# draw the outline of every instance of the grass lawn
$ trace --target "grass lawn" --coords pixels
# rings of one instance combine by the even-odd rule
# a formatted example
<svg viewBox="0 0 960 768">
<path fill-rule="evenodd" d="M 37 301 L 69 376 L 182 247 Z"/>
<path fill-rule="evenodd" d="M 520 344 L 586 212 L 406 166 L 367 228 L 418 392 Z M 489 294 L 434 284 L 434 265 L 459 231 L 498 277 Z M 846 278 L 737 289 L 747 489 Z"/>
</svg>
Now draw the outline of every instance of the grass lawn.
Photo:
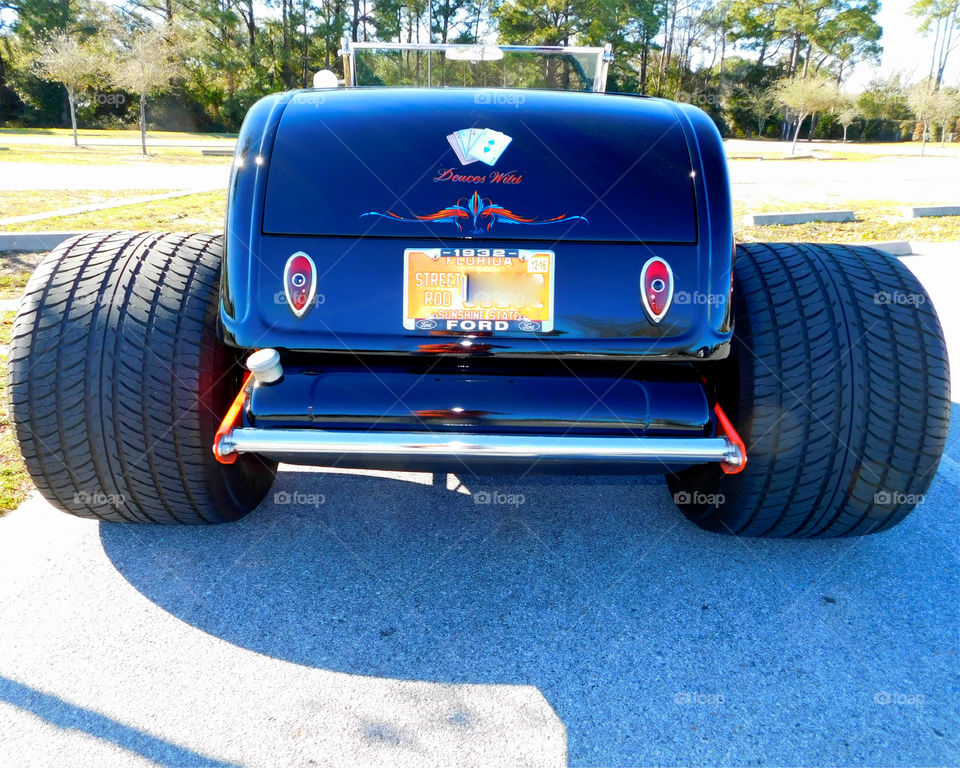
<svg viewBox="0 0 960 768">
<path fill-rule="evenodd" d="M 222 230 L 226 206 L 226 190 L 203 193 L 67 216 L 48 218 L 0 227 L 0 231 L 14 231 L 23 232 L 38 231 L 123 229 L 144 230 L 216 232 Z"/>
<path fill-rule="evenodd" d="M 22 295 L 28 280 L 32 272 L 32 267 L 26 268 L 22 271 L 0 274 L 0 300 L 4 300 L 19 299 Z"/>
<path fill-rule="evenodd" d="M 960 240 L 960 216 L 932 217 L 905 220 L 901 215 L 902 202 L 889 200 L 846 201 L 842 204 L 817 202 L 791 203 L 772 202 L 750 207 L 734 203 L 734 226 L 737 239 L 743 242 L 773 241 L 780 242 L 829 242 L 854 244 L 860 242 L 898 240 L 937 242 Z M 817 222 L 795 225 L 781 225 L 750 227 L 741 223 L 746 213 L 831 210 L 837 209 L 853 210 L 856 216 L 854 222 Z"/>
<path fill-rule="evenodd" d="M 189 140 L 199 143 L 227 139 L 235 139 L 238 134 L 228 133 L 205 133 L 147 130 L 147 141 L 180 140 Z M 72 139 L 72 128 L 0 128 L 0 144 L 2 144 L 4 136 L 46 136 Z M 140 139 L 139 129 L 134 128 L 126 129 L 82 129 L 78 130 L 79 142 L 83 142 L 84 138 L 114 139 Z"/>
<path fill-rule="evenodd" d="M 30 190 L 0 191 L 0 219 L 50 211 L 90 204 L 95 204 L 120 199 L 158 194 L 169 190 Z"/>
<path fill-rule="evenodd" d="M 11 338 L 15 311 L 0 312 L 0 396 L 4 405 L 0 412 L 0 515 L 19 506 L 27 497 L 33 489 L 32 483 L 27 473 L 17 445 L 9 419 L 7 403 L 7 348 Z"/>
<path fill-rule="evenodd" d="M 201 148 L 192 147 L 152 147 L 148 141 L 148 155 L 143 157 L 138 147 L 124 146 L 104 146 L 92 145 L 77 147 L 70 146 L 35 144 L 10 144 L 8 150 L 0 151 L 0 174 L 3 162 L 58 164 L 134 165 L 148 163 L 203 165 L 229 165 L 232 160 L 231 156 L 204 157 L 201 153 Z"/>
</svg>

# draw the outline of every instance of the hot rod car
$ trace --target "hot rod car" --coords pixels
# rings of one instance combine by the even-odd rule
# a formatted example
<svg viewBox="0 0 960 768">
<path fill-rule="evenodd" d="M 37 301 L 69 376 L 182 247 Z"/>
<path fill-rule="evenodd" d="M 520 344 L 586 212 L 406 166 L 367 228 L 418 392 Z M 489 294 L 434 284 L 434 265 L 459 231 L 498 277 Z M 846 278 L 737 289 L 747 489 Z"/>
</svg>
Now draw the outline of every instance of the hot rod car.
<svg viewBox="0 0 960 768">
<path fill-rule="evenodd" d="M 279 462 L 328 466 L 473 472 L 661 472 L 682 512 L 705 529 L 741 535 L 795 537 L 860 535 L 894 526 L 923 498 L 944 448 L 949 410 L 947 357 L 938 319 L 921 285 L 899 261 L 867 246 L 734 243 L 728 170 L 719 133 L 708 115 L 689 104 L 603 92 L 609 49 L 348 45 L 344 49 L 344 86 L 266 96 L 249 110 L 237 141 L 224 235 L 102 232 L 67 240 L 44 260 L 30 281 L 15 326 L 9 361 L 12 417 L 25 462 L 40 492 L 62 511 L 99 520 L 195 524 L 235 520 L 255 508 L 269 491 Z M 382 87 L 388 79 L 417 87 Z"/>
</svg>

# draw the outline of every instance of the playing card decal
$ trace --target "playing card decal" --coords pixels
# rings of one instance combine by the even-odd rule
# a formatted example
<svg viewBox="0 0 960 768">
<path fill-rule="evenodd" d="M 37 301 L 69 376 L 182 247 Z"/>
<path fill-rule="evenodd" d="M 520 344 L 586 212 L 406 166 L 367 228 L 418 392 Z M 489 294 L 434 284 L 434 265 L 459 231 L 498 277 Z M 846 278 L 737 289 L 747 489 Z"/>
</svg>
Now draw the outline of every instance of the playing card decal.
<svg viewBox="0 0 960 768">
<path fill-rule="evenodd" d="M 391 212 L 369 212 L 362 214 L 361 218 L 367 216 L 381 217 L 404 222 L 434 222 L 455 224 L 458 230 L 467 231 L 471 234 L 482 234 L 489 231 L 495 223 L 502 223 L 533 226 L 570 222 L 578 222 L 589 223 L 586 217 L 579 215 L 571 215 L 563 214 L 547 219 L 526 218 L 518 215 L 487 198 L 482 198 L 476 190 L 469 198 L 462 198 L 454 205 L 426 215 L 416 215 L 407 217 Z"/>
<path fill-rule="evenodd" d="M 496 130 L 471 128 L 455 131 L 446 137 L 462 165 L 467 165 L 479 161 L 493 167 L 513 138 Z"/>
</svg>

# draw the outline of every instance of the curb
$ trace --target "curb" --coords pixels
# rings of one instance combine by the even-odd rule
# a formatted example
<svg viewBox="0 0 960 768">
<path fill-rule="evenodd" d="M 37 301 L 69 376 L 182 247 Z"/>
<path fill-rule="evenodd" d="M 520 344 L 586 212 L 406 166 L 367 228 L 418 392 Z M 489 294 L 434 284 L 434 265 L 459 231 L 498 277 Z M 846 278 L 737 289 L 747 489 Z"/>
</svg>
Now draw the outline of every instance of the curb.
<svg viewBox="0 0 960 768">
<path fill-rule="evenodd" d="M 912 255 L 914 251 L 911 243 L 907 241 L 880 241 L 878 242 L 869 242 L 855 243 L 855 245 L 860 245 L 870 247 L 884 252 L 892 256 L 899 256 Z"/>
<path fill-rule="evenodd" d="M 926 217 L 949 216 L 953 216 L 960 215 L 960 206 L 956 205 L 945 205 L 931 206 L 907 206 L 902 209 L 904 218 L 910 219 Z"/>
<path fill-rule="evenodd" d="M 51 250 L 66 240 L 77 235 L 86 234 L 81 231 L 47 231 L 45 232 L 0 232 L 0 252 L 9 251 L 22 251 L 35 252 Z"/>
<path fill-rule="evenodd" d="M 831 211 L 810 211 L 775 213 L 762 213 L 746 214 L 743 219 L 744 224 L 748 226 L 787 225 L 815 222 L 848 222 L 855 221 L 855 213 L 851 210 L 835 210 Z"/>
</svg>

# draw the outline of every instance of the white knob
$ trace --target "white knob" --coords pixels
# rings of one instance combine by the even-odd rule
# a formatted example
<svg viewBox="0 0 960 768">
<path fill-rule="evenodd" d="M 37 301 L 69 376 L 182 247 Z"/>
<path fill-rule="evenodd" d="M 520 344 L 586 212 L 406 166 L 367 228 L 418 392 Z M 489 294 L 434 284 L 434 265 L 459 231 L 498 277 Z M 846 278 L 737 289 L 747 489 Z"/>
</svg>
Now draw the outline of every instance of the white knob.
<svg viewBox="0 0 960 768">
<path fill-rule="evenodd" d="M 259 384 L 270 384 L 280 379 L 284 375 L 278 351 L 269 347 L 254 352 L 247 358 L 246 365 L 248 369 L 253 375 Z"/>
</svg>

